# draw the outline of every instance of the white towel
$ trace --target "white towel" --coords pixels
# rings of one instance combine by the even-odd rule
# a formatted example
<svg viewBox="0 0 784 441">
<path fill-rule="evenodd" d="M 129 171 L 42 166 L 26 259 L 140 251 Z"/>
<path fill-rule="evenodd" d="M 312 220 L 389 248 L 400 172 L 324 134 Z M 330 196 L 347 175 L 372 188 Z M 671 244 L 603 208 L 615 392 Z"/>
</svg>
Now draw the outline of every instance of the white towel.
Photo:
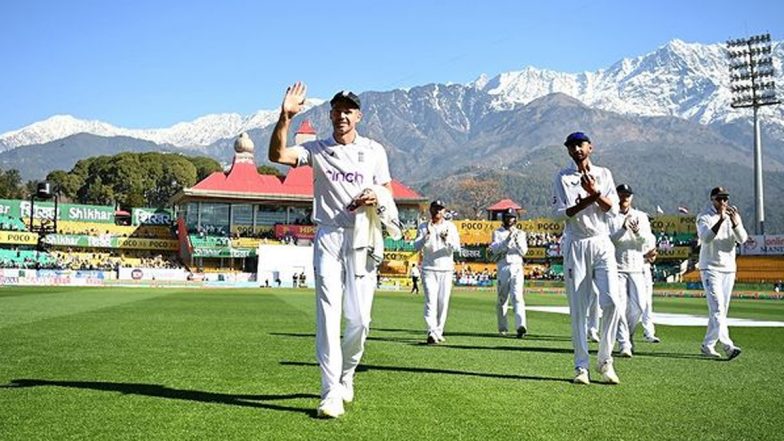
<svg viewBox="0 0 784 441">
<path fill-rule="evenodd" d="M 384 246 L 382 223 L 386 227 L 388 234 L 398 241 L 402 236 L 402 230 L 398 215 L 398 211 L 391 193 L 388 189 L 382 186 L 376 185 L 369 188 L 376 194 L 378 202 L 376 206 L 365 206 L 358 208 L 356 212 L 352 243 L 355 272 L 359 277 L 375 270 L 383 260 Z"/>
</svg>

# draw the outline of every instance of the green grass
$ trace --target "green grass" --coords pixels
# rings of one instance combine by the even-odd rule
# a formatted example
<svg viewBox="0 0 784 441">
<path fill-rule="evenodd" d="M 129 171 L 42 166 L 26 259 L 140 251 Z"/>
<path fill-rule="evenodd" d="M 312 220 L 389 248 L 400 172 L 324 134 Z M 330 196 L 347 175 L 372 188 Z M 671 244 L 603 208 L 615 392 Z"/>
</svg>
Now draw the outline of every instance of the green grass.
<svg viewBox="0 0 784 441">
<path fill-rule="evenodd" d="M 374 319 L 367 349 L 356 380 L 356 400 L 343 418 L 331 421 L 315 419 L 320 377 L 314 358 L 314 293 L 303 290 L 236 290 L 0 288 L 0 440 L 286 440 L 484 440 L 488 439 L 595 440 L 761 440 L 782 438 L 784 423 L 780 417 L 783 400 L 784 328 L 732 328 L 732 336 L 745 352 L 733 362 L 704 360 L 697 353 L 705 328 L 657 327 L 664 342 L 658 345 L 639 343 L 634 359 L 615 359 L 622 385 L 573 386 L 569 317 L 565 315 L 529 312 L 530 336 L 522 340 L 495 337 L 494 294 L 490 291 L 455 291 L 447 325 L 447 344 L 434 347 L 423 345 L 422 297 L 399 293 L 378 293 L 374 307 Z M 733 300 L 730 316 L 784 321 L 784 301 Z M 656 298 L 656 311 L 706 314 L 705 299 Z M 567 305 L 563 295 L 529 295 L 526 300 L 533 305 Z"/>
</svg>

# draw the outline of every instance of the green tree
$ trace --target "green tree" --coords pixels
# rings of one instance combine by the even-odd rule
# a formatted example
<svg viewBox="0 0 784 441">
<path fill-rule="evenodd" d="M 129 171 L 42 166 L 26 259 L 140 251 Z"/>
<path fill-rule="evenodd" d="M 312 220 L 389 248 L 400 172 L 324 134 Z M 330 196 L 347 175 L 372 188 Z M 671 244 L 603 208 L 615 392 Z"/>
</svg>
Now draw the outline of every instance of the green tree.
<svg viewBox="0 0 784 441">
<path fill-rule="evenodd" d="M 281 171 L 277 168 L 269 165 L 262 165 L 257 167 L 257 172 L 260 174 L 264 175 L 268 175 L 281 176 L 282 175 Z"/>
<path fill-rule="evenodd" d="M 188 157 L 184 157 L 189 160 L 196 168 L 197 174 L 197 182 L 205 178 L 214 172 L 223 170 L 219 162 L 211 158 L 207 157 Z"/>
<path fill-rule="evenodd" d="M 18 199 L 23 197 L 22 180 L 19 171 L 14 169 L 4 171 L 0 170 L 0 198 L 11 199 Z"/>
</svg>

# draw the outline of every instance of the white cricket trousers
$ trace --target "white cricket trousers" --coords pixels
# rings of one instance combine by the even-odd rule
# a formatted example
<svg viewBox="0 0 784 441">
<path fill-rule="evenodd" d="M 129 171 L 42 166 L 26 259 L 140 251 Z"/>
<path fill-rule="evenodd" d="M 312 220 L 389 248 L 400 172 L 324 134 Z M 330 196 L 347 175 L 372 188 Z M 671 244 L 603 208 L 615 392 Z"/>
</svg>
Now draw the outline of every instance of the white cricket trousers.
<svg viewBox="0 0 784 441">
<path fill-rule="evenodd" d="M 314 245 L 314 258 L 316 301 L 316 356 L 321 372 L 321 395 L 322 399 L 338 396 L 340 382 L 353 383 L 353 376 L 364 350 L 364 344 L 369 331 L 372 304 L 376 282 L 376 271 L 357 277 L 353 268 L 352 249 L 353 229 L 319 226 L 317 232 Z M 341 345 L 341 309 L 345 319 L 345 329 Z"/>
<path fill-rule="evenodd" d="M 427 328 L 427 335 L 439 339 L 443 337 L 443 333 L 447 316 L 452 286 L 452 271 L 422 270 L 425 302 L 424 307 L 424 318 Z"/>
<path fill-rule="evenodd" d="M 566 292 L 569 302 L 572 327 L 572 342 L 574 349 L 574 368 L 589 369 L 589 356 L 586 332 L 586 319 L 589 305 L 594 294 L 591 284 L 595 284 L 598 292 L 599 304 L 602 311 L 600 339 L 598 357 L 599 365 L 612 362 L 611 350 L 614 344 L 619 316 L 618 303 L 618 278 L 614 247 L 608 235 L 588 238 L 564 241 L 564 268 Z"/>
<path fill-rule="evenodd" d="M 601 311 L 599 307 L 598 297 L 598 291 L 594 285 L 592 288 L 593 293 L 591 302 L 590 302 L 588 310 L 587 323 L 587 329 L 590 331 L 596 331 L 598 335 L 599 322 L 599 318 L 601 314 Z"/>
<path fill-rule="evenodd" d="M 645 336 L 652 339 L 655 335 L 655 328 L 652 317 L 653 313 L 652 303 L 653 303 L 652 295 L 653 289 L 653 284 L 652 271 L 650 266 L 646 265 L 643 271 L 643 275 L 645 283 L 646 308 L 642 311 L 641 324 Z"/>
<path fill-rule="evenodd" d="M 735 272 L 721 272 L 710 270 L 701 270 L 701 276 L 709 311 L 707 331 L 703 343 L 705 346 L 713 348 L 718 341 L 722 343 L 725 349 L 734 347 L 734 342 L 730 339 L 727 318 L 731 295 L 734 286 L 735 278 Z"/>
<path fill-rule="evenodd" d="M 619 299 L 618 308 L 620 312 L 617 335 L 617 340 L 621 349 L 632 349 L 632 342 L 631 338 L 634 334 L 636 326 L 640 323 L 642 314 L 646 307 L 645 282 L 643 273 L 618 272 L 619 288 Z"/>
<path fill-rule="evenodd" d="M 522 326 L 527 327 L 525 304 L 523 295 L 524 283 L 524 274 L 522 264 L 509 264 L 503 263 L 498 265 L 497 282 L 497 302 L 496 306 L 498 329 L 499 332 L 508 332 L 508 326 L 507 314 L 510 299 L 514 313 L 516 329 Z"/>
</svg>

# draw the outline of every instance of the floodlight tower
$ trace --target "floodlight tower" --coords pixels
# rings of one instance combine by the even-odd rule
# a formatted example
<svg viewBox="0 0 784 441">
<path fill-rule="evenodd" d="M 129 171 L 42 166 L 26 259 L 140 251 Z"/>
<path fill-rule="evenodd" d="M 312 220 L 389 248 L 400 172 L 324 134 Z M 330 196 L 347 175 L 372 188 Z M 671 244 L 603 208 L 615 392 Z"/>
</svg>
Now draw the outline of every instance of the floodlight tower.
<svg viewBox="0 0 784 441">
<path fill-rule="evenodd" d="M 754 173 L 755 195 L 755 234 L 764 234 L 764 203 L 763 190 L 760 128 L 758 118 L 759 107 L 781 103 L 776 98 L 770 33 L 727 41 L 732 99 L 731 108 L 742 108 L 751 107 L 753 111 L 754 137 Z"/>
</svg>

